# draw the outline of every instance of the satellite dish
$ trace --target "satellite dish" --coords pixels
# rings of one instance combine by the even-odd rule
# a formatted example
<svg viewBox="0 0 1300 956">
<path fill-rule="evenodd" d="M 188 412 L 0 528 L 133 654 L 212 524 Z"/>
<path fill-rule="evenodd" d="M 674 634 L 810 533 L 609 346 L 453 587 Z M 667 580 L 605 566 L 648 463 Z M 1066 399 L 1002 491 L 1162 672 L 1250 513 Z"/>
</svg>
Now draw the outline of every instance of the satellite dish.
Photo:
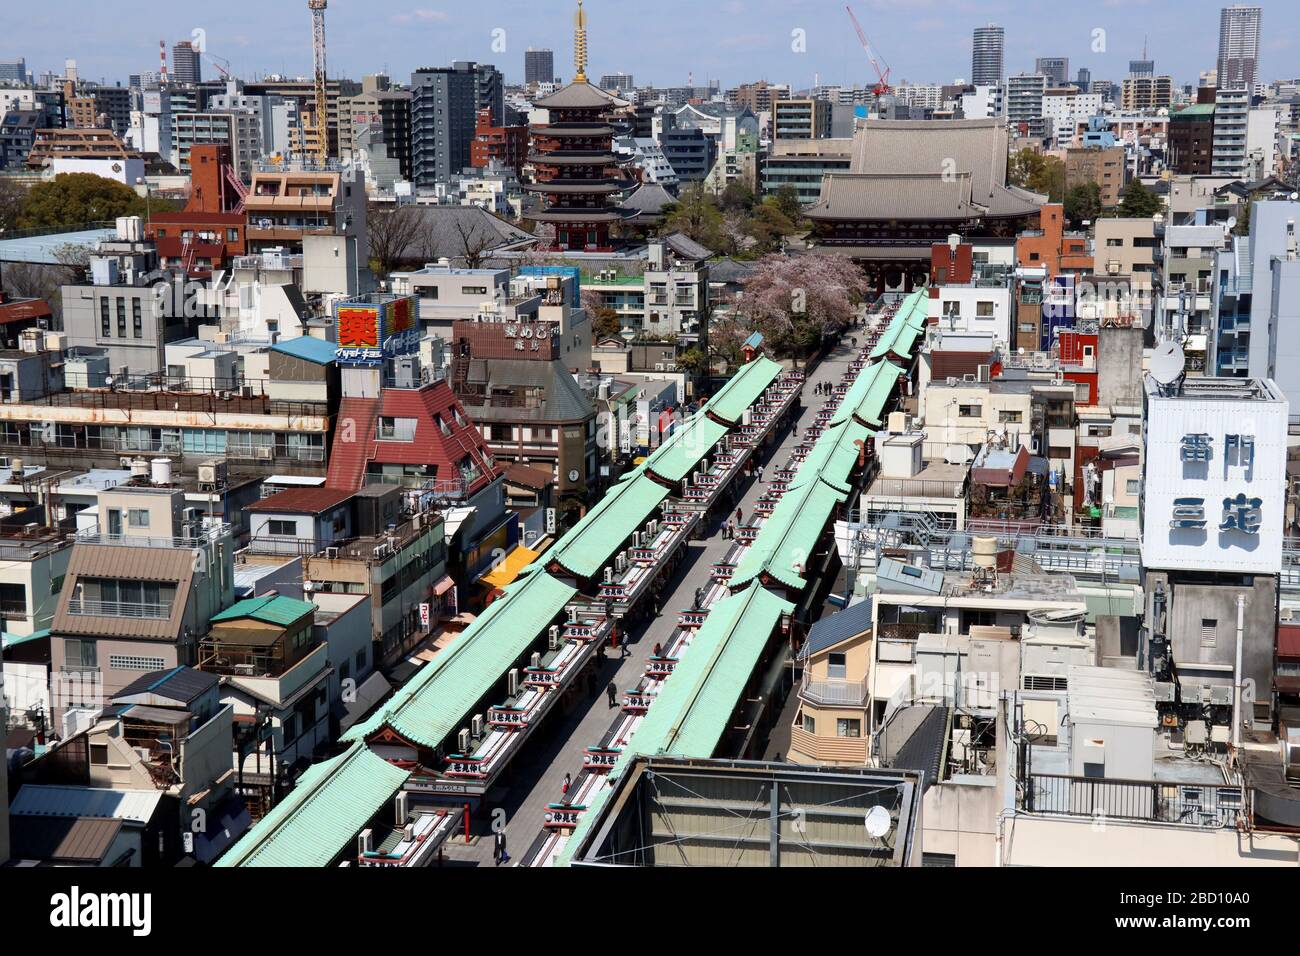
<svg viewBox="0 0 1300 956">
<path fill-rule="evenodd" d="M 1183 350 L 1179 344 L 1173 341 L 1165 341 L 1156 346 L 1150 361 L 1150 373 L 1153 379 L 1158 383 L 1165 386 L 1172 385 L 1183 375 L 1185 367 L 1185 358 Z"/>
<path fill-rule="evenodd" d="M 1227 229 L 1230 231 L 1235 228 L 1238 222 L 1237 217 L 1231 217 L 1227 220 L 1226 225 Z"/>
<path fill-rule="evenodd" d="M 868 835 L 876 839 L 882 838 L 890 831 L 892 823 L 889 811 L 884 806 L 876 805 L 869 810 L 865 818 L 865 827 Z"/>
</svg>

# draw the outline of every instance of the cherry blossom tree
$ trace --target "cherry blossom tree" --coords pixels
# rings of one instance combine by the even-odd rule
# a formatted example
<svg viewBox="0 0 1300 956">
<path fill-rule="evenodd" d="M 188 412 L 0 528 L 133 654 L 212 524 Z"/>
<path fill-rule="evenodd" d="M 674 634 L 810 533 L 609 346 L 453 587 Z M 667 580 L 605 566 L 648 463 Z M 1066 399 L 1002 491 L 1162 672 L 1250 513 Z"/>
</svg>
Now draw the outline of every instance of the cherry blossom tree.
<svg viewBox="0 0 1300 956">
<path fill-rule="evenodd" d="M 826 253 L 795 256 L 773 254 L 762 258 L 747 282 L 737 305 L 737 312 L 752 330 L 763 333 L 769 350 L 780 356 L 805 357 L 818 347 L 824 336 L 846 327 L 852 319 L 859 304 L 871 287 L 865 275 L 849 260 Z"/>
</svg>

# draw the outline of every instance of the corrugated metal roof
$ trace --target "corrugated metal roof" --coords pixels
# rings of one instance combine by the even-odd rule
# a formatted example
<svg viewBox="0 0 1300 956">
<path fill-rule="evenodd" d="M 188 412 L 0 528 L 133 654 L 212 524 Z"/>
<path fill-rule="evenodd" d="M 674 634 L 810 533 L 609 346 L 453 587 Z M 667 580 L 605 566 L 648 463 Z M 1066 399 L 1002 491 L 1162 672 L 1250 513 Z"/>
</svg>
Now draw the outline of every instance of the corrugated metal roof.
<svg viewBox="0 0 1300 956">
<path fill-rule="evenodd" d="M 220 681 L 216 675 L 186 666 L 178 666 L 169 669 L 151 672 L 141 676 L 113 696 L 113 700 L 119 702 L 162 705 L 166 702 L 189 703 L 211 690 Z"/>
<path fill-rule="evenodd" d="M 163 793 L 157 790 L 119 790 L 107 788 L 27 784 L 20 788 L 9 808 L 12 816 L 85 817 L 118 819 L 134 824 L 145 825 L 151 820 Z"/>
<path fill-rule="evenodd" d="M 739 422 L 746 411 L 781 373 L 782 369 L 779 363 L 765 357 L 759 357 L 744 365 L 705 405 L 704 410 L 729 423 Z"/>
<path fill-rule="evenodd" d="M 802 588 L 805 582 L 801 570 L 795 570 L 796 563 L 802 570 L 812 553 L 836 506 L 845 500 L 846 495 L 824 481 L 816 480 L 788 490 L 783 496 L 733 573 L 729 583 L 733 590 L 744 587 L 764 573 L 790 588 Z"/>
<path fill-rule="evenodd" d="M 193 551 L 187 548 L 160 548 L 104 545 L 76 544 L 72 550 L 65 582 L 51 627 L 52 634 L 59 636 L 77 636 L 118 637 L 171 640 L 176 638 L 189 601 L 195 562 Z M 136 618 L 68 613 L 68 600 L 76 591 L 76 585 L 82 577 L 174 583 L 176 590 L 169 618 Z"/>
<path fill-rule="evenodd" d="M 644 467 L 667 481 L 676 482 L 683 480 L 729 431 L 727 427 L 710 419 L 702 412 L 697 412 L 647 459 Z"/>
<path fill-rule="evenodd" d="M 872 628 L 872 601 L 867 599 L 817 621 L 808 632 L 808 636 L 799 656 L 805 659 L 843 641 L 861 634 Z"/>
<path fill-rule="evenodd" d="M 363 740 L 386 726 L 411 742 L 434 749 L 460 726 L 471 709 L 502 676 L 508 667 L 532 644 L 577 591 L 545 573 L 529 574 L 506 587 L 502 597 L 495 601 L 427 665 L 417 672 L 377 713 L 345 734 L 343 740 Z"/>
<path fill-rule="evenodd" d="M 121 829 L 123 821 L 115 819 L 47 817 L 31 816 L 13 828 L 11 854 L 15 860 L 36 860 L 63 863 L 99 863 L 108 851 Z"/>
<path fill-rule="evenodd" d="M 924 774 L 924 788 L 932 786 L 941 776 L 951 721 L 951 709 L 936 705 L 919 723 L 908 738 L 898 750 L 890 766 L 894 768 L 915 770 Z"/>
<path fill-rule="evenodd" d="M 641 474 L 633 480 L 616 483 L 600 501 L 555 545 L 544 554 L 546 564 L 553 560 L 578 577 L 590 578 L 595 576 L 627 538 L 649 519 L 669 492 L 668 488 Z"/>
<path fill-rule="evenodd" d="M 227 609 L 210 618 L 213 623 L 248 618 L 286 627 L 291 625 L 308 614 L 313 614 L 316 609 L 315 604 L 279 595 L 264 595 L 239 601 Z"/>
<path fill-rule="evenodd" d="M 328 864 L 403 785 L 411 774 L 374 755 L 364 744 L 358 743 L 340 756 L 311 767 L 302 775 L 293 791 L 214 865 L 221 867 L 322 867 Z"/>
<path fill-rule="evenodd" d="M 688 654 L 684 655 L 620 757 L 615 773 L 621 772 L 635 754 L 667 754 L 703 758 L 712 756 L 734 711 L 740 695 L 782 614 L 792 612 L 794 606 L 754 583 L 748 590 L 725 598 L 712 606 L 704 625 L 697 631 Z"/>
<path fill-rule="evenodd" d="M 877 361 L 858 377 L 843 398 L 831 421 L 832 426 L 853 418 L 869 425 L 878 427 L 883 424 L 885 408 L 903 371 L 900 367 L 889 362 Z"/>
</svg>

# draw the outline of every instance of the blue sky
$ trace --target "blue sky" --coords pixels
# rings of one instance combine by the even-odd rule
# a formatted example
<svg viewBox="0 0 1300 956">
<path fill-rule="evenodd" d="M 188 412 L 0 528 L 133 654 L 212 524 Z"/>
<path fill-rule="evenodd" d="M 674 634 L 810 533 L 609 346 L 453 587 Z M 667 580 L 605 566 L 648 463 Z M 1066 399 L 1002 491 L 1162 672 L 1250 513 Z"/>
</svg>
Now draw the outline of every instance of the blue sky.
<svg viewBox="0 0 1300 956">
<path fill-rule="evenodd" d="M 1140 58 L 1145 34 L 1158 71 L 1187 82 L 1215 64 L 1220 3 L 1203 0 L 1121 0 L 975 3 L 967 0 L 855 0 L 853 7 L 878 53 L 892 66 L 892 82 L 947 82 L 969 75 L 970 30 L 992 20 L 1007 29 L 1006 71 L 1031 69 L 1035 55 L 1068 55 L 1072 73 L 1087 65 L 1094 78 L 1122 79 L 1130 59 Z M 865 83 L 875 80 L 840 0 L 587 0 L 592 74 L 629 72 L 639 81 L 675 86 L 716 77 L 725 86 L 760 78 L 801 88 L 822 83 Z M 304 0 L 12 0 L 21 10 L 0 39 L 0 61 L 23 55 L 33 70 L 61 69 L 65 57 L 75 57 L 83 78 L 116 80 L 157 67 L 159 38 L 172 42 L 204 29 L 209 51 L 228 59 L 239 76 L 276 72 L 298 75 L 310 72 L 310 17 Z M 522 80 L 523 51 L 529 46 L 554 48 L 557 73 L 571 78 L 572 0 L 331 0 L 327 18 L 330 75 L 359 76 L 381 70 L 403 79 L 416 67 L 472 58 L 497 65 L 511 82 Z M 1261 70 L 1264 79 L 1300 77 L 1300 24 L 1293 1 L 1264 0 Z M 204 76 L 217 74 L 207 62 Z M 801 35 L 805 52 L 795 52 Z"/>
</svg>

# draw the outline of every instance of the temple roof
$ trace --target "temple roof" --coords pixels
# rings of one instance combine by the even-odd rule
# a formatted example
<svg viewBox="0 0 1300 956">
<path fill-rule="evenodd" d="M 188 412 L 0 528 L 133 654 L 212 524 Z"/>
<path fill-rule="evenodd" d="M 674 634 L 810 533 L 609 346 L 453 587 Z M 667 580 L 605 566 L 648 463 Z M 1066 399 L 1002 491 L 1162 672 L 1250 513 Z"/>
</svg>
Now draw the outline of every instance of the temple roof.
<svg viewBox="0 0 1300 956">
<path fill-rule="evenodd" d="M 533 105 L 539 109 L 619 108 L 631 105 L 626 101 L 598 88 L 587 82 L 574 82 L 548 96 L 534 101 Z"/>
</svg>

